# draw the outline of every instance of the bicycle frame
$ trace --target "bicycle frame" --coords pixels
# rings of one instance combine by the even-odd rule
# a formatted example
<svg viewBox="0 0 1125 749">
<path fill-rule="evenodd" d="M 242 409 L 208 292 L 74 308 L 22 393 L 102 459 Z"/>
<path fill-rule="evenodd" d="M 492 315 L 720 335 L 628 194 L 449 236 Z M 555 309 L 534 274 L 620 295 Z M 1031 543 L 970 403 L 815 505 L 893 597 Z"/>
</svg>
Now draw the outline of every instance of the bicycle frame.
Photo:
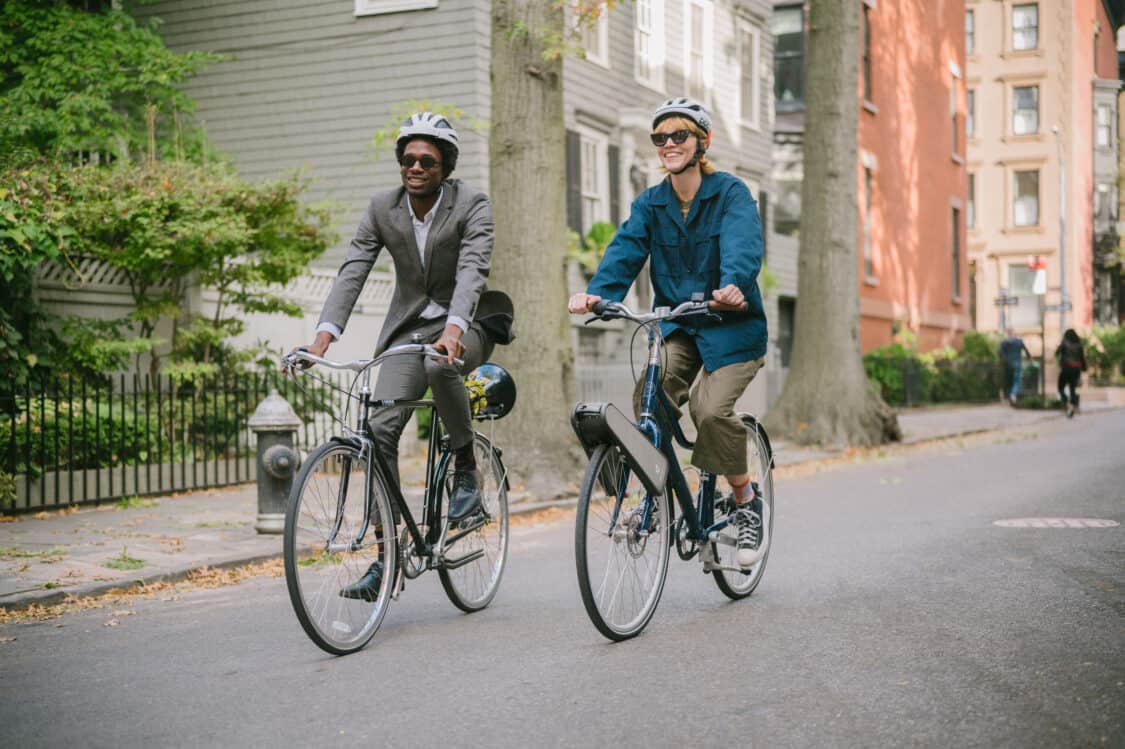
<svg viewBox="0 0 1125 749">
<path fill-rule="evenodd" d="M 440 565 L 451 569 L 470 563 L 484 554 L 479 550 L 456 559 L 440 559 L 442 549 L 476 530 L 487 521 L 481 520 L 459 529 L 454 534 L 443 539 L 440 524 L 444 488 L 441 483 L 439 473 L 442 448 L 442 433 L 434 401 L 425 399 L 374 399 L 370 386 L 371 366 L 362 369 L 357 424 L 352 437 L 341 438 L 357 444 L 365 461 L 368 475 L 378 474 L 389 490 L 392 507 L 397 509 L 410 535 L 418 555 L 426 559 L 427 568 L 433 568 L 436 554 Z M 428 531 L 423 533 L 407 503 L 398 482 L 393 480 L 394 475 L 376 444 L 369 422 L 373 408 L 429 408 L 432 426 L 428 440 L 425 490 L 423 498 L 423 522 Z M 336 517 L 326 545 L 326 551 L 353 551 L 361 547 L 369 527 L 374 500 L 373 487 L 369 484 L 364 489 L 365 510 L 363 524 L 353 541 L 345 546 L 333 544 L 342 523 L 349 479 L 346 471 L 340 485 Z"/>
<path fill-rule="evenodd" d="M 711 534 L 727 526 L 729 519 L 714 524 L 714 500 L 717 476 L 704 470 L 700 472 L 701 485 L 695 503 L 675 452 L 675 442 L 687 449 L 693 448 L 693 443 L 687 439 L 679 425 L 670 418 L 670 408 L 660 382 L 660 355 L 664 341 L 659 325 L 650 325 L 649 330 L 649 352 L 644 378 L 638 426 L 669 460 L 668 481 L 687 525 L 689 539 L 698 542 L 709 540 Z M 647 527 L 652 503 L 648 503 L 642 527 Z"/>
</svg>

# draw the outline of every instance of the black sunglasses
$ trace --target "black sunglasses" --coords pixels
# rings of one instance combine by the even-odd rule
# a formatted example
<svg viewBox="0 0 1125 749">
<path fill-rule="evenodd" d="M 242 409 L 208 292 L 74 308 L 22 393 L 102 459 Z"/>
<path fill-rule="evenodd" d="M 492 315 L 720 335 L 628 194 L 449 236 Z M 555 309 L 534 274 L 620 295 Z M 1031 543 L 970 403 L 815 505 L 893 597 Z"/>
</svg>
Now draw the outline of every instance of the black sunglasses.
<svg viewBox="0 0 1125 749">
<path fill-rule="evenodd" d="M 416 163 L 421 165 L 422 169 L 429 171 L 441 163 L 431 156 L 427 155 L 418 158 L 410 154 L 406 154 L 400 160 L 400 165 L 406 169 L 412 168 Z"/>
<path fill-rule="evenodd" d="M 688 138 L 692 136 L 692 132 L 686 128 L 669 133 L 654 132 L 650 134 L 651 141 L 655 147 L 662 147 L 670 140 L 677 145 L 683 144 Z"/>
</svg>

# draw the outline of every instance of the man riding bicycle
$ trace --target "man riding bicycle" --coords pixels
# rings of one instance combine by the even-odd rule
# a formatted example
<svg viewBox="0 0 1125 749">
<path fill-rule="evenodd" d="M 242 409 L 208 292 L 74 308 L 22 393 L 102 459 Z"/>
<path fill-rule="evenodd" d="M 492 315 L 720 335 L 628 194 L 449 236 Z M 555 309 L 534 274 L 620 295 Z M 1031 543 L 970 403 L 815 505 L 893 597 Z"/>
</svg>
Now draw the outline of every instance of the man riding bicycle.
<svg viewBox="0 0 1125 749">
<path fill-rule="evenodd" d="M 393 258 L 396 277 L 394 293 L 374 353 L 375 357 L 392 346 L 417 340 L 447 355 L 445 362 L 419 357 L 394 357 L 381 366 L 374 392 L 375 399 L 421 399 L 429 387 L 455 456 L 455 472 L 448 514 L 452 523 L 473 515 L 481 505 L 469 398 L 454 358 L 462 359 L 465 372 L 487 360 L 495 342 L 481 326 L 479 306 L 489 273 L 493 240 L 493 224 L 488 196 L 451 177 L 458 157 L 458 135 L 446 118 L 428 111 L 412 115 L 401 127 L 396 138 L 396 157 L 400 165 L 402 186 L 375 195 L 365 212 L 322 311 L 315 341 L 305 348 L 322 358 L 331 343 L 340 337 L 373 264 L 384 246 Z M 374 438 L 398 482 L 398 443 L 411 412 L 400 407 L 380 410 L 369 422 Z M 371 600 L 378 592 L 383 569 L 376 561 L 360 580 L 339 592 L 344 597 Z"/>
<path fill-rule="evenodd" d="M 586 291 L 570 297 L 568 311 L 585 314 L 601 299 L 621 301 L 648 259 L 655 305 L 672 307 L 699 294 L 735 311 L 721 311 L 719 321 L 694 318 L 661 323 L 668 356 L 661 369 L 665 392 L 677 409 L 687 400 L 697 432 L 691 463 L 701 470 L 724 476 L 733 493 L 738 537 L 737 563 L 745 570 L 763 558 L 768 547 L 768 519 L 763 519 L 764 506 L 748 472 L 745 429 L 733 407 L 763 364 L 767 342 L 766 320 L 756 280 L 762 264 L 762 229 L 755 201 L 745 183 L 731 174 L 717 171 L 705 155 L 711 143 L 712 121 L 701 103 L 683 97 L 668 100 L 655 110 L 651 138 L 668 178 L 639 195 L 608 248 Z"/>
</svg>

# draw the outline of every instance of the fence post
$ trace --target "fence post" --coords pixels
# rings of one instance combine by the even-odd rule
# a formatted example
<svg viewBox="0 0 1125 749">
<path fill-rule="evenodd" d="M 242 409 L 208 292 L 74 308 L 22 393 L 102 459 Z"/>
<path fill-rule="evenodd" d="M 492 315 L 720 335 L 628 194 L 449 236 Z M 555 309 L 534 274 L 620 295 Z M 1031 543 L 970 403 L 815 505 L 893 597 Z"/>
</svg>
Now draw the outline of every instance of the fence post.
<svg viewBox="0 0 1125 749">
<path fill-rule="evenodd" d="M 258 510 L 256 528 L 259 533 L 277 534 L 283 532 L 286 505 L 293 479 L 300 463 L 300 456 L 294 446 L 295 435 L 302 422 L 285 399 L 274 389 L 258 406 L 248 421 L 248 426 L 257 436 L 257 464 Z"/>
</svg>

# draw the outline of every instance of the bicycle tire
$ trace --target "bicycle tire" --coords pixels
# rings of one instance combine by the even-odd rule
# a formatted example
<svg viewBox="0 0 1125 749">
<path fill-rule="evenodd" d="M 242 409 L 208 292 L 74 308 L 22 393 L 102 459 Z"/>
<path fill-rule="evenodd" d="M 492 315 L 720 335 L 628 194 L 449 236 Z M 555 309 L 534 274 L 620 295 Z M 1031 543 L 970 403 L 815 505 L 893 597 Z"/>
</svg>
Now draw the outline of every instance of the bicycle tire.
<svg viewBox="0 0 1125 749">
<path fill-rule="evenodd" d="M 488 606 L 496 595 L 506 565 L 509 537 L 508 487 L 506 473 L 498 452 L 485 436 L 477 433 L 474 438 L 474 449 L 477 465 L 482 478 L 481 487 L 483 508 L 488 519 L 486 524 L 462 536 L 445 550 L 445 557 L 461 558 L 465 555 L 482 551 L 482 556 L 457 568 L 439 567 L 438 572 L 442 586 L 449 600 L 459 609 L 467 613 L 478 611 Z M 452 489 L 453 467 L 452 452 L 446 449 L 441 456 L 438 473 L 442 477 L 441 490 L 447 500 Z M 449 538 L 458 533 L 457 529 L 450 529 Z M 444 514 L 448 512 L 448 502 L 444 501 Z"/>
<path fill-rule="evenodd" d="M 305 461 L 293 485 L 287 510 L 283 544 L 286 579 L 292 605 L 303 630 L 316 645 L 334 655 L 345 655 L 363 648 L 376 633 L 388 608 L 395 574 L 395 530 L 386 485 L 379 475 L 370 475 L 358 445 L 336 440 L 317 448 Z M 342 597 L 341 589 L 361 579 L 375 561 L 383 564 L 383 574 L 377 597 L 373 601 Z M 370 520 L 360 548 L 330 549 L 328 545 L 350 545 L 357 539 L 364 520 L 364 485 L 372 486 Z"/>
<path fill-rule="evenodd" d="M 672 536 L 668 492 L 649 498 L 639 479 L 628 470 L 623 457 L 615 446 L 601 444 L 592 454 L 579 495 L 575 531 L 576 564 L 579 587 L 585 610 L 597 630 L 610 640 L 622 641 L 636 636 L 646 627 L 655 612 L 665 583 Z M 646 535 L 639 535 L 646 505 L 652 507 Z M 638 571 L 636 561 L 644 556 L 649 561 Z M 614 507 L 619 506 L 617 518 L 614 523 Z"/>
<path fill-rule="evenodd" d="M 773 542 L 774 494 L 772 467 L 772 457 L 768 443 L 756 421 L 746 414 L 739 414 L 747 431 L 747 451 L 748 469 L 752 481 L 756 482 L 761 492 L 765 517 L 762 521 L 768 529 L 768 545 L 764 556 L 745 572 L 717 569 L 711 572 L 716 584 L 723 593 L 733 600 L 741 600 L 751 595 L 761 581 Z M 733 524 L 727 526 L 718 533 L 727 541 L 719 545 L 722 550 L 729 550 L 725 560 L 728 565 L 734 560 L 737 538 L 737 531 Z M 715 519 L 720 520 L 730 512 L 729 494 L 725 499 L 716 496 Z"/>
</svg>

